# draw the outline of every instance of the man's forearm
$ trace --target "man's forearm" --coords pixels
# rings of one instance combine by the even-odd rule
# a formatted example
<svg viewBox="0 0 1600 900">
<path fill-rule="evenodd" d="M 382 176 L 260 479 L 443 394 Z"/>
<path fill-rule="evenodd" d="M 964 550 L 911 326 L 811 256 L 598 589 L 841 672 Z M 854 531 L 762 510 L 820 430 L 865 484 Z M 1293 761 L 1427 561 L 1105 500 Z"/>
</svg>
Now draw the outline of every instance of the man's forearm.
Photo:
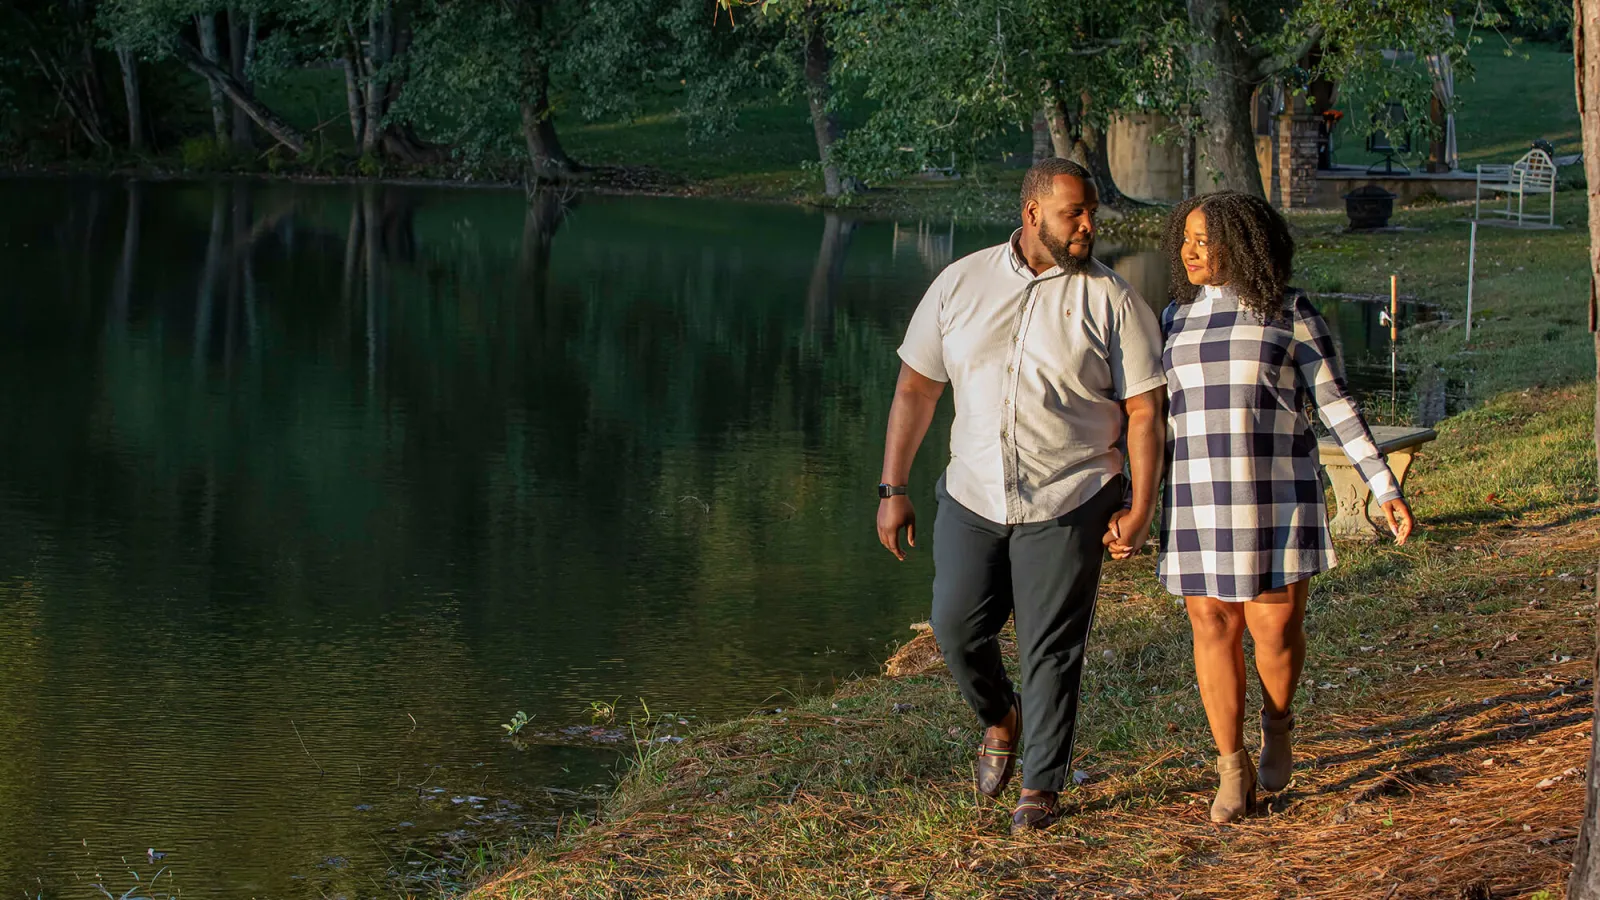
<svg viewBox="0 0 1600 900">
<path fill-rule="evenodd" d="M 1129 467 L 1132 480 L 1132 511 L 1141 516 L 1148 516 L 1153 513 L 1157 488 L 1161 477 L 1164 460 L 1165 427 L 1162 418 L 1156 410 L 1143 409 L 1130 412 L 1128 428 Z"/>
<path fill-rule="evenodd" d="M 903 485 L 908 482 L 912 462 L 931 423 L 943 385 L 916 373 L 908 367 L 902 367 L 888 421 L 883 464 L 880 481 L 887 484 Z"/>
</svg>

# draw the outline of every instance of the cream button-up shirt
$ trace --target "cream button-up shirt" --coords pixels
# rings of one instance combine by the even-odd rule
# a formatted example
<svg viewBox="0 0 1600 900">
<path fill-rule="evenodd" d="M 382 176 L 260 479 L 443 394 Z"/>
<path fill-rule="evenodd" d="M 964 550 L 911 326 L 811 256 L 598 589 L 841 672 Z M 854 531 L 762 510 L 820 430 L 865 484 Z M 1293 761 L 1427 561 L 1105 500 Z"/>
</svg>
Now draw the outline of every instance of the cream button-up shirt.
<svg viewBox="0 0 1600 900">
<path fill-rule="evenodd" d="M 944 485 L 952 499 L 995 523 L 1017 524 L 1055 519 L 1085 503 L 1124 469 L 1126 417 L 1120 401 L 1164 386 L 1159 325 L 1154 313 L 1132 287 L 1108 267 L 1094 259 L 1083 273 L 1069 275 L 1057 266 L 1035 276 L 1015 247 L 1020 231 L 1007 243 L 975 253 L 948 266 L 932 283 L 915 312 L 898 355 L 907 365 L 930 379 L 950 383 L 956 408 Z"/>
</svg>

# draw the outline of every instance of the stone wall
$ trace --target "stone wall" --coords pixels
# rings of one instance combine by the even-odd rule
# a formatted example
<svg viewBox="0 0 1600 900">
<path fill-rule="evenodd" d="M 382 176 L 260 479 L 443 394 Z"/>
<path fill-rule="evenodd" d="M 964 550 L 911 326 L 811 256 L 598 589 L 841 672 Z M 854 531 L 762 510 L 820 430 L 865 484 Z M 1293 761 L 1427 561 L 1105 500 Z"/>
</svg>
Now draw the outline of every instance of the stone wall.
<svg viewBox="0 0 1600 900">
<path fill-rule="evenodd" d="M 1275 204 L 1284 209 L 1308 207 L 1313 203 L 1317 185 L 1317 144 L 1320 126 L 1320 116 L 1296 114 L 1279 117 L 1276 139 L 1276 168 L 1273 191 L 1268 196 Z"/>
</svg>

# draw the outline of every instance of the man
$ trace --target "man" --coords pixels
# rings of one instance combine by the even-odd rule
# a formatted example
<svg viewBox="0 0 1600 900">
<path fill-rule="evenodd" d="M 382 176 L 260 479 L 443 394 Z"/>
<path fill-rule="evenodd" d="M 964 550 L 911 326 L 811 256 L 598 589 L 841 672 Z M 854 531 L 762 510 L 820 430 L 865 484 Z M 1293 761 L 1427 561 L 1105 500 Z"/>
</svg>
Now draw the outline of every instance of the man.
<svg viewBox="0 0 1600 900">
<path fill-rule="evenodd" d="M 1096 599 L 1104 544 L 1120 558 L 1136 553 L 1149 535 L 1165 437 L 1160 412 L 1164 383 L 1158 321 L 1130 285 L 1092 257 L 1097 199 L 1089 172 L 1069 161 L 1052 157 L 1033 166 L 1022 183 L 1022 225 L 1009 242 L 958 260 L 936 277 L 913 316 L 899 354 L 903 361 L 888 422 L 877 525 L 880 542 L 902 561 L 901 533 L 915 547 L 915 513 L 905 492 L 910 468 L 946 383 L 952 384 L 955 408 L 948 467 L 937 485 L 932 626 L 950 671 L 986 729 L 977 752 L 977 788 L 989 797 L 998 797 L 1010 778 L 1024 723 L 1027 727 L 1023 790 L 1011 824 L 1013 833 L 1049 826 L 1058 816 L 1058 797 L 1070 773 L 1080 677 Z M 1019 699 L 1003 667 L 996 636 L 1014 612 L 1023 688 Z"/>
</svg>

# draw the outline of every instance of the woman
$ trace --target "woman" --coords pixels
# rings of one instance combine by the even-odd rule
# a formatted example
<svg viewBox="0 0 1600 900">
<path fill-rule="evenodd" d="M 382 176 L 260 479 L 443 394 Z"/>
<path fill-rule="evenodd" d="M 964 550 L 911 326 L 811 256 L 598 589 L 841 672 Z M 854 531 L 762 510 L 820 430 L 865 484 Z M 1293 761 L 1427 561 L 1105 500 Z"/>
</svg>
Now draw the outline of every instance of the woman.
<svg viewBox="0 0 1600 900">
<path fill-rule="evenodd" d="M 1219 789 L 1211 809 L 1212 822 L 1229 823 L 1253 808 L 1257 786 L 1275 792 L 1291 779 L 1292 701 L 1305 656 L 1304 613 L 1310 578 L 1336 565 L 1317 462 L 1317 442 L 1306 413 L 1308 399 L 1366 480 L 1401 544 L 1415 526 L 1411 512 L 1351 396 L 1326 322 L 1303 294 L 1288 289 L 1294 244 L 1284 217 L 1259 198 L 1227 191 L 1197 197 L 1178 206 L 1168 220 L 1165 243 L 1173 269 L 1174 301 L 1163 316 L 1169 408 L 1168 466 L 1159 565 L 1160 580 L 1171 593 L 1183 595 L 1192 626 L 1197 679 L 1218 754 Z M 1245 670 L 1242 637 L 1247 627 L 1255 643 L 1255 664 L 1262 683 L 1262 750 L 1258 769 L 1244 748 Z"/>
</svg>

